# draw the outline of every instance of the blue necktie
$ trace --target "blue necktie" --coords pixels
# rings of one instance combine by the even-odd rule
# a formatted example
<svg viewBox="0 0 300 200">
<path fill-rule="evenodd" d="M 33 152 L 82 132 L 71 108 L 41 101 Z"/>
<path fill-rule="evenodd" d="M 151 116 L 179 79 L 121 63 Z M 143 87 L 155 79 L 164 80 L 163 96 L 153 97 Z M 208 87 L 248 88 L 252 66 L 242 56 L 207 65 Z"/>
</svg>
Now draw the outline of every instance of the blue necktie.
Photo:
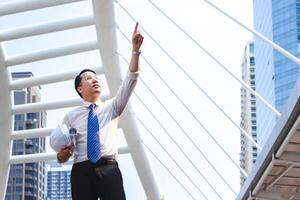
<svg viewBox="0 0 300 200">
<path fill-rule="evenodd" d="M 101 155 L 100 149 L 99 130 L 99 124 L 97 115 L 95 111 L 96 104 L 91 104 L 89 107 L 90 109 L 88 117 L 88 121 L 87 128 L 88 129 L 87 134 L 87 152 L 88 158 L 91 162 L 95 163 L 100 159 Z"/>
</svg>

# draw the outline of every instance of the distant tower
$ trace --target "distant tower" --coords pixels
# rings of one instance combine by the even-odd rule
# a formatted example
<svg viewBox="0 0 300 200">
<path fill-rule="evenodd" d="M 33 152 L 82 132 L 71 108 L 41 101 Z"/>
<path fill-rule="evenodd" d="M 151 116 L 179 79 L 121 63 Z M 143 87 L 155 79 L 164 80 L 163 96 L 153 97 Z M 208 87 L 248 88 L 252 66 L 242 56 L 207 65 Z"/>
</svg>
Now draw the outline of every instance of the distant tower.
<svg viewBox="0 0 300 200">
<path fill-rule="evenodd" d="M 256 136 L 256 99 L 254 95 L 253 95 L 243 87 L 241 89 L 241 126 L 255 141 L 257 140 Z M 248 42 L 246 45 L 242 63 L 241 67 L 242 71 L 242 80 L 250 86 L 255 90 L 255 65 L 254 50 L 254 46 L 253 42 Z M 240 166 L 248 173 L 251 171 L 252 167 L 256 160 L 257 156 L 257 147 L 253 145 L 251 141 L 241 133 L 240 140 L 241 151 L 240 154 Z M 240 179 L 240 183 L 242 186 L 247 178 L 241 172 Z"/>
<path fill-rule="evenodd" d="M 40 162 L 36 163 L 19 164 L 11 165 L 8 182 L 6 195 L 5 200 L 45 200 L 45 162 Z M 45 112 L 36 112 L 32 113 L 18 114 L 14 116 L 14 131 L 28 129 L 41 128 L 46 126 L 46 117 Z M 45 138 L 32 138 L 34 139 L 18 140 L 14 140 L 13 144 L 12 155 L 19 155 L 45 152 Z M 35 87 L 27 88 L 20 90 L 14 91 L 14 101 L 15 105 L 38 102 L 40 101 L 40 87 L 36 86 Z M 31 77 L 34 75 L 30 72 L 16 72 L 12 74 L 12 80 Z"/>
<path fill-rule="evenodd" d="M 54 161 L 55 162 L 50 162 L 48 166 L 47 167 L 47 199 L 52 200 L 72 200 L 71 191 L 71 185 L 70 181 L 71 169 L 73 163 L 69 161 L 69 162 L 62 165 Z"/>
</svg>

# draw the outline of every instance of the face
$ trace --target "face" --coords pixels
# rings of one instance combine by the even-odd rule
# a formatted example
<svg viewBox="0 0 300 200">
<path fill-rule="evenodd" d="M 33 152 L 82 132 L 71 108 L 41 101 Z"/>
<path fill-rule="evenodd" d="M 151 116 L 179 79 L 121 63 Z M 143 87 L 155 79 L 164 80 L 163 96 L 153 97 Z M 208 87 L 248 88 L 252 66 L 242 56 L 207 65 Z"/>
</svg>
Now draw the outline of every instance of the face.
<svg viewBox="0 0 300 200">
<path fill-rule="evenodd" d="M 101 87 L 99 77 L 92 72 L 91 72 L 88 71 L 82 74 L 81 75 L 81 83 L 79 87 L 77 89 L 81 94 L 83 98 L 84 99 L 88 101 L 93 101 L 99 98 L 101 91 Z"/>
</svg>

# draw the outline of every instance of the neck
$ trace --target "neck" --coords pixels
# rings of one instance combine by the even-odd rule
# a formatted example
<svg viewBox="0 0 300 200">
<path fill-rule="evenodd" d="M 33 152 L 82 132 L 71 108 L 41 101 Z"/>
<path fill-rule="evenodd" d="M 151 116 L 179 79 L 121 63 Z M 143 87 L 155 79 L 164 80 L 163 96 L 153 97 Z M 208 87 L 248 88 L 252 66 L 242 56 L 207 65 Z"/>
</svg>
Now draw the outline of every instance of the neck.
<svg viewBox="0 0 300 200">
<path fill-rule="evenodd" d="M 90 97 L 88 98 L 87 97 L 83 98 L 85 101 L 90 102 L 95 102 L 99 100 L 101 98 L 97 97 Z"/>
</svg>

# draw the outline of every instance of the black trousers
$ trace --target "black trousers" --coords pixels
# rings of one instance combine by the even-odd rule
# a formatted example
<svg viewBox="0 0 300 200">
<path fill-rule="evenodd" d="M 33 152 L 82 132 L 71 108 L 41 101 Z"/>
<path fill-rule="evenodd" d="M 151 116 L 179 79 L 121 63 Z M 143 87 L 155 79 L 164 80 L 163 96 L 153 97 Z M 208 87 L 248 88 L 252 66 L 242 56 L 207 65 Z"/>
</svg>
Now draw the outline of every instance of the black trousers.
<svg viewBox="0 0 300 200">
<path fill-rule="evenodd" d="M 71 175 L 71 180 L 72 200 L 98 200 L 99 197 L 102 200 L 126 200 L 123 184 L 122 176 L 116 160 L 109 158 L 102 158 L 95 164 L 91 163 L 90 161 L 86 161 L 74 164 L 72 168 Z"/>
</svg>

